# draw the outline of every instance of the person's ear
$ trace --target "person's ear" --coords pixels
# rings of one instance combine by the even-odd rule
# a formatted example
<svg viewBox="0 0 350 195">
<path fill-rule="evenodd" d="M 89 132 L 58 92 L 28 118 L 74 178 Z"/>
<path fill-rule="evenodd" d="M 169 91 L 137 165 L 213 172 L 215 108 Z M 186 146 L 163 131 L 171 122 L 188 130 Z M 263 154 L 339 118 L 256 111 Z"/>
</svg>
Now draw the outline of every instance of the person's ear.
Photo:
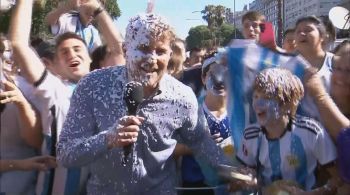
<svg viewBox="0 0 350 195">
<path fill-rule="evenodd" d="M 206 83 L 205 78 L 206 80 L 206 75 L 205 74 L 201 74 L 201 79 L 204 86 L 205 88 Z"/>
</svg>

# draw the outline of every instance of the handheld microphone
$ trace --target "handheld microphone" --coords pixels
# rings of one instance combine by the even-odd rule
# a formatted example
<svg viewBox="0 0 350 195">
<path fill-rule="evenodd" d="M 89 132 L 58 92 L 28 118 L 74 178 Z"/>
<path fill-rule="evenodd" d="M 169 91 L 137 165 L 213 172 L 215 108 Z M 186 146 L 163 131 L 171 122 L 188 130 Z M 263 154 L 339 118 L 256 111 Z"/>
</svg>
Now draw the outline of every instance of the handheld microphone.
<svg viewBox="0 0 350 195">
<path fill-rule="evenodd" d="M 130 81 L 132 82 L 127 83 L 125 87 L 125 92 L 124 90 L 123 98 L 126 104 L 127 108 L 128 115 L 136 115 L 136 111 L 138 106 L 143 100 L 143 95 L 144 97 L 143 91 L 143 87 L 141 83 L 134 81 Z M 131 145 L 125 146 L 123 148 L 124 150 L 124 154 L 122 162 L 124 166 L 125 166 L 128 161 L 128 156 L 131 152 L 132 150 L 133 144 L 129 144 Z"/>
</svg>

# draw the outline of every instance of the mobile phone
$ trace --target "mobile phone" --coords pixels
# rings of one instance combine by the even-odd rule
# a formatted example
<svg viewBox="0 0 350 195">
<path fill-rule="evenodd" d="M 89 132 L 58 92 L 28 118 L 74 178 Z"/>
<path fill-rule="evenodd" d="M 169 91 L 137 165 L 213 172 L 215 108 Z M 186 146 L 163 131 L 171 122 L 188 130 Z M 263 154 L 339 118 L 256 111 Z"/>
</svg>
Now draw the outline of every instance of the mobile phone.
<svg viewBox="0 0 350 195">
<path fill-rule="evenodd" d="M 261 32 L 259 38 L 259 43 L 263 46 L 273 49 L 276 47 L 276 42 L 275 37 L 274 28 L 272 24 L 273 23 L 267 22 L 263 22 L 265 23 L 261 23 L 260 26 Z"/>
</svg>

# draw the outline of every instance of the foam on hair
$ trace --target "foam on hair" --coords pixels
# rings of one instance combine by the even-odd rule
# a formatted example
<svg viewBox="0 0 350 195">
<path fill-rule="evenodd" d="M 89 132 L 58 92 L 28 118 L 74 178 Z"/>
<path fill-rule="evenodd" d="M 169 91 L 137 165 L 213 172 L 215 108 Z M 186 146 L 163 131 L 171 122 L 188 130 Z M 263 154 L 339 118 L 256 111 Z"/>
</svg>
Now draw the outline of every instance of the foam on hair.
<svg viewBox="0 0 350 195">
<path fill-rule="evenodd" d="M 296 106 L 304 95 L 304 89 L 302 83 L 298 77 L 292 74 L 289 70 L 281 68 L 269 68 L 260 72 L 256 77 L 254 84 L 254 89 L 263 92 L 267 97 L 271 98 L 275 98 L 283 105 L 291 103 Z"/>
<path fill-rule="evenodd" d="M 125 45 L 130 45 L 130 43 L 135 42 L 144 44 L 148 44 L 149 39 L 144 36 L 140 36 L 140 35 L 145 34 L 151 36 L 153 39 L 160 40 L 163 38 L 171 38 L 171 42 L 175 37 L 171 29 L 169 24 L 161 17 L 155 14 L 151 13 L 149 14 L 141 14 L 134 17 L 130 19 L 129 23 L 126 30 L 125 43 Z"/>
</svg>

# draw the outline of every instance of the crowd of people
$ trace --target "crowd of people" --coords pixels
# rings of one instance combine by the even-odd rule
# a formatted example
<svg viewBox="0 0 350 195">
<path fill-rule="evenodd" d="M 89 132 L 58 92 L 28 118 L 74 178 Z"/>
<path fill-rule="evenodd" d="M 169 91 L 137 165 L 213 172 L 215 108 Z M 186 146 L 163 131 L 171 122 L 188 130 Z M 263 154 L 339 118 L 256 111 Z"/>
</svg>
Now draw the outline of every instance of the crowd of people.
<svg viewBox="0 0 350 195">
<path fill-rule="evenodd" d="M 247 12 L 242 19 L 242 33 L 244 38 L 259 46 L 284 55 L 302 57 L 306 62 L 303 78 L 299 78 L 284 66 L 265 69 L 254 75 L 250 105 L 255 113 L 256 123 L 246 125 L 239 143 L 234 142 L 229 113 L 235 113 L 228 104 L 231 97 L 228 92 L 230 84 L 230 66 L 234 66 L 227 57 L 231 46 L 220 48 L 194 48 L 186 54 L 186 42 L 177 37 L 172 28 L 164 19 L 151 11 L 130 18 L 124 39 L 112 19 L 99 0 L 71 0 L 63 1 L 45 17 L 53 38 L 48 40 L 33 41 L 31 32 L 33 0 L 18 0 L 12 9 L 9 31 L 0 37 L 1 77 L 0 106 L 1 115 L 0 146 L 0 194 L 226 194 L 277 194 L 281 192 L 292 194 L 350 194 L 350 156 L 347 151 L 350 145 L 350 38 L 335 46 L 335 30 L 329 19 L 310 16 L 300 18 L 293 29 L 288 29 L 284 34 L 284 41 L 281 48 L 273 41 L 267 42 L 261 37 L 266 20 L 265 16 L 255 11 Z M 141 86 L 141 92 L 128 88 L 131 82 Z M 231 176 L 221 173 L 235 170 Z M 133 104 L 133 112 L 126 98 Z M 222 171 L 223 167 L 232 167 Z"/>
</svg>

